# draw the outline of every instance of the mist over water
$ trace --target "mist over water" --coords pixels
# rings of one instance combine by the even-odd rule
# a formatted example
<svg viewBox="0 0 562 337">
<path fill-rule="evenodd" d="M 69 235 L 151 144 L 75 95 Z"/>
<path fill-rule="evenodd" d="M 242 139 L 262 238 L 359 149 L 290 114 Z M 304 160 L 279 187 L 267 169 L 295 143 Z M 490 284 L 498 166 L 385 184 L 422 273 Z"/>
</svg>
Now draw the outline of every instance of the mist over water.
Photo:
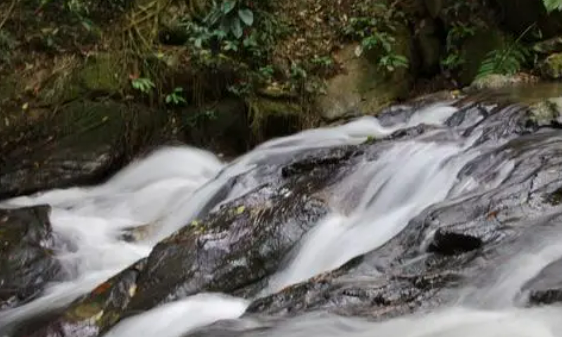
<svg viewBox="0 0 562 337">
<path fill-rule="evenodd" d="M 376 118 L 363 118 L 341 126 L 307 131 L 265 143 L 231 163 L 224 163 L 211 153 L 188 147 L 164 148 L 134 162 L 103 184 L 95 187 L 54 190 L 31 196 L 19 197 L 0 203 L 5 208 L 49 204 L 53 208 L 50 217 L 54 232 L 67 242 L 67 247 L 56 253 L 70 274 L 68 280 L 49 286 L 41 297 L 19 307 L 0 312 L 0 328 L 56 307 L 62 307 L 151 252 L 154 245 L 195 218 L 218 192 L 233 178 L 259 168 L 262 163 L 279 161 L 293 154 L 320 147 L 361 144 L 369 137 L 381 138 L 401 129 L 422 124 L 440 125 L 458 109 L 441 103 L 418 111 L 406 122 L 384 127 Z M 354 172 L 337 184 L 338 191 L 327 201 L 334 211 L 321 220 L 294 249 L 283 268 L 270 278 L 260 296 L 265 296 L 324 272 L 335 269 L 355 257 L 380 247 L 402 231 L 411 219 L 433 204 L 466 196 L 476 190 L 490 190 L 498 186 L 514 169 L 514 163 L 508 160 L 490 169 L 490 179 L 480 183 L 469 177 L 458 175 L 468 162 L 489 149 L 489 145 L 473 146 L 477 137 L 464 138 L 450 135 L 451 131 L 437 130 L 424 136 L 393 143 L 374 161 L 359 163 Z M 486 275 L 486 287 L 460 289 L 457 301 L 435 311 L 378 322 L 336 316 L 323 312 L 307 314 L 286 320 L 263 332 L 254 332 L 253 336 L 292 336 L 463 337 L 531 337 L 562 336 L 562 309 L 554 306 L 539 308 L 519 308 L 515 300 L 521 286 L 549 263 L 562 257 L 562 239 L 550 238 L 524 247 L 503 267 Z M 194 329 L 222 319 L 237 319 L 243 315 L 249 301 L 220 294 L 198 294 L 156 308 L 124 320 L 105 335 L 113 337 L 153 336 L 158 337 L 179 337 Z M 243 195 L 257 183 L 250 178 L 228 192 L 222 203 Z M 129 243 L 121 239 L 123 232 L 139 227 L 145 229 L 142 240 Z M 462 134 L 463 129 L 459 128 L 452 133 Z"/>
</svg>

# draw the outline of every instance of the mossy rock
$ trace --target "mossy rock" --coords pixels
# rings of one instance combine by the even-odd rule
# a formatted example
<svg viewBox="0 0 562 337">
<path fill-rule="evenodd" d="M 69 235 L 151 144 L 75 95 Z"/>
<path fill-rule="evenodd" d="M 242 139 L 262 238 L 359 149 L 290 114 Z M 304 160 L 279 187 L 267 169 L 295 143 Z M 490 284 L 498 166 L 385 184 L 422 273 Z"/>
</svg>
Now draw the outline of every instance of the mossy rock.
<svg viewBox="0 0 562 337">
<path fill-rule="evenodd" d="M 557 53 L 551 55 L 544 60 L 540 67 L 541 75 L 548 79 L 558 80 L 562 79 L 562 53 Z"/>
<path fill-rule="evenodd" d="M 500 30 L 494 29 L 490 29 L 486 30 L 480 30 L 476 32 L 476 34 L 465 40 L 460 50 L 461 56 L 464 61 L 459 76 L 460 83 L 463 85 L 469 85 L 474 79 L 478 73 L 481 63 L 491 51 L 499 49 L 505 46 L 506 41 L 505 36 Z"/>
<path fill-rule="evenodd" d="M 55 105 L 74 100 L 87 96 L 95 95 L 97 96 L 102 95 L 111 96 L 119 94 L 127 84 L 127 76 L 124 69 L 121 65 L 119 58 L 110 54 L 102 53 L 90 58 L 83 64 L 75 59 L 67 64 L 56 65 L 64 70 L 62 70 L 50 77 L 49 82 L 41 84 L 43 87 L 38 97 L 42 103 L 48 105 Z"/>
<path fill-rule="evenodd" d="M 562 125 L 562 96 L 557 98 L 552 98 L 538 102 L 530 106 L 530 120 L 538 126 L 543 126 Z"/>
<path fill-rule="evenodd" d="M 396 100 L 404 98 L 408 95 L 412 80 L 412 76 L 409 69 L 399 68 L 390 73 L 378 65 L 381 55 L 376 51 L 364 52 L 359 58 L 355 52 L 357 45 L 347 45 L 334 57 L 343 66 L 344 71 L 327 81 L 325 95 L 317 96 L 316 106 L 325 120 L 332 121 L 356 115 L 376 113 Z M 398 26 L 393 47 L 396 54 L 406 56 L 409 60 L 413 59 L 411 48 L 412 38 L 406 26 Z"/>
<path fill-rule="evenodd" d="M 522 73 L 518 73 L 520 74 L 512 75 L 492 74 L 484 76 L 474 80 L 468 88 L 464 89 L 469 92 L 471 91 L 494 90 L 505 88 L 512 88 L 516 86 L 520 86 L 528 84 L 533 84 L 539 82 L 539 78 L 528 74 Z"/>
<path fill-rule="evenodd" d="M 288 98 L 274 98 L 262 96 L 257 96 L 248 101 L 251 130 L 256 141 L 260 142 L 265 140 L 290 134 L 302 129 L 303 125 L 307 124 L 307 114 L 304 112 L 303 107 L 298 101 Z"/>
<path fill-rule="evenodd" d="M 116 94 L 126 85 L 126 76 L 118 58 L 109 54 L 100 54 L 93 58 L 88 60 L 84 67 L 79 72 L 78 78 L 80 84 L 86 92 L 97 92 L 109 94 Z"/>
</svg>

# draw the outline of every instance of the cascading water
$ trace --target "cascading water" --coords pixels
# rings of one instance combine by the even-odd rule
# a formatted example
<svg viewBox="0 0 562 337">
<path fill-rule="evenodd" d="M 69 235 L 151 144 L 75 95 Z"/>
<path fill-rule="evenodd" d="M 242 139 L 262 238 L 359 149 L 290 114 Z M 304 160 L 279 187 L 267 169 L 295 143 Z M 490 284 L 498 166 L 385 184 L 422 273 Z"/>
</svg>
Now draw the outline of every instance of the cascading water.
<svg viewBox="0 0 562 337">
<path fill-rule="evenodd" d="M 16 308 L 0 311 L 0 331 L 28 318 L 67 304 L 141 258 L 148 256 L 155 244 L 201 214 L 242 196 L 258 183 L 252 177 L 240 180 L 219 200 L 212 199 L 235 178 L 288 156 L 317 148 L 361 144 L 369 137 L 383 138 L 395 131 L 431 123 L 436 129 L 415 137 L 390 142 L 374 161 L 360 161 L 351 173 L 332 187 L 336 191 L 327 201 L 333 211 L 316 224 L 286 258 L 286 266 L 270 277 L 258 296 L 265 296 L 324 272 L 336 269 L 351 259 L 382 246 L 405 229 L 411 219 L 435 203 L 468 198 L 472 192 L 493 190 L 509 176 L 514 168 L 513 162 L 507 159 L 491 169 L 493 178 L 481 182 L 459 174 L 472 159 L 504 144 L 506 140 L 476 144 L 482 132 L 475 119 L 463 127 L 450 128 L 443 125 L 458 109 L 444 103 L 419 110 L 404 122 L 383 127 L 376 118 L 363 118 L 342 126 L 306 131 L 296 135 L 267 142 L 226 166 L 210 153 L 186 147 L 165 148 L 133 163 L 102 185 L 96 187 L 55 190 L 28 197 L 19 197 L 0 203 L 2 209 L 47 204 L 53 208 L 50 217 L 53 229 L 68 245 L 57 254 L 69 274 L 68 280 L 50 285 L 41 296 Z M 401 318 L 379 323 L 314 313 L 288 320 L 262 334 L 269 336 L 361 336 L 365 335 L 422 337 L 429 336 L 549 336 L 559 335 L 557 317 L 561 312 L 558 308 L 514 309 L 511 300 L 515 291 L 546 264 L 560 257 L 562 253 L 555 244 L 533 252 L 533 257 L 541 261 L 540 265 L 520 271 L 517 281 L 497 283 L 494 293 L 506 297 L 502 306 L 486 311 L 480 305 L 484 300 L 460 301 L 457 306 L 441 309 L 427 315 Z M 236 319 L 243 315 L 251 301 L 225 295 L 201 293 L 160 306 L 121 321 L 105 335 L 113 337 L 146 336 L 179 337 L 192 330 L 222 319 Z M 122 239 L 122 233 L 136 229 L 146 232 L 141 240 L 127 242 Z M 476 297 L 488 290 L 467 290 L 459 298 Z M 470 137 L 461 137 L 468 127 L 472 128 Z"/>
</svg>

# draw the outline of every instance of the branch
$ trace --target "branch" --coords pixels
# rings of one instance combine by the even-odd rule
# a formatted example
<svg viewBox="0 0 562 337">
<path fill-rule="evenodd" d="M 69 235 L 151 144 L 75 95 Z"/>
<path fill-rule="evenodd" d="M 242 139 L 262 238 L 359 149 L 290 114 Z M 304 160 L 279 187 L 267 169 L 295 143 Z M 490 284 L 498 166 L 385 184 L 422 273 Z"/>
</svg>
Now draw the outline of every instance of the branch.
<svg viewBox="0 0 562 337">
<path fill-rule="evenodd" d="M 0 29 L 2 29 L 2 28 L 7 21 L 15 7 L 16 3 L 20 0 L 12 0 L 12 2 L 5 16 L 0 23 Z"/>
</svg>

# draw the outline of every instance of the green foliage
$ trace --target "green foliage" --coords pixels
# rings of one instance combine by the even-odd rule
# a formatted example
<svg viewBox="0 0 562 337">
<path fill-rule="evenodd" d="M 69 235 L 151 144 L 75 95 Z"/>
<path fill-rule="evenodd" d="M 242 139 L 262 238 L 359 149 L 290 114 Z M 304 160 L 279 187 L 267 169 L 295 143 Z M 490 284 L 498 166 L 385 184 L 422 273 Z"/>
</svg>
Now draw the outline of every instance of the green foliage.
<svg viewBox="0 0 562 337">
<path fill-rule="evenodd" d="M 367 16 L 353 17 L 349 20 L 349 24 L 344 28 L 344 33 L 351 38 L 360 40 L 360 45 L 355 52 L 357 56 L 361 55 L 364 51 L 376 51 L 378 55 L 378 65 L 382 68 L 389 72 L 393 72 L 396 68 L 408 68 L 409 62 L 405 56 L 397 54 L 394 49 L 396 28 L 395 22 L 399 19 L 400 14 L 389 8 L 383 3 L 378 2 L 371 4 L 382 14 L 375 16 Z"/>
<path fill-rule="evenodd" d="M 549 13 L 556 10 L 562 10 L 562 0 L 543 0 L 543 3 L 546 9 Z"/>
<path fill-rule="evenodd" d="M 486 57 L 482 62 L 477 73 L 476 79 L 479 79 L 485 76 L 493 74 L 512 75 L 520 71 L 523 66 L 531 57 L 531 49 L 521 44 L 521 39 L 535 27 L 535 23 L 526 29 L 516 40 L 508 41 L 503 48 L 494 50 L 488 53 Z"/>
<path fill-rule="evenodd" d="M 186 30 L 189 37 L 189 45 L 197 56 L 208 54 L 215 56 L 221 52 L 234 57 L 239 61 L 243 60 L 257 68 L 264 66 L 265 61 L 268 57 L 274 45 L 277 38 L 282 32 L 281 26 L 271 14 L 264 10 L 254 7 L 250 0 L 224 0 L 220 2 L 214 2 L 213 7 L 207 16 L 200 22 L 186 17 L 182 25 Z M 266 2 L 260 2 L 261 6 Z"/>
<path fill-rule="evenodd" d="M 186 102 L 185 98 L 181 95 L 183 95 L 183 88 L 179 87 L 176 87 L 172 92 L 166 96 L 165 101 L 168 104 L 176 105 L 185 104 Z"/>
<path fill-rule="evenodd" d="M 153 81 L 147 78 L 134 78 L 136 79 L 132 79 L 131 83 L 133 88 L 136 90 L 140 91 L 143 93 L 148 93 L 153 89 L 155 88 L 155 85 Z"/>
<path fill-rule="evenodd" d="M 221 35 L 226 36 L 231 33 L 236 39 L 241 39 L 244 33 L 243 26 L 250 27 L 254 24 L 254 14 L 252 10 L 244 4 L 242 0 L 225 0 L 219 5 L 215 3 L 212 10 L 204 20 L 205 26 L 216 29 Z"/>
<path fill-rule="evenodd" d="M 476 78 L 477 79 L 493 74 L 512 75 L 520 71 L 523 65 L 527 60 L 529 53 L 527 49 L 518 45 L 511 45 L 509 47 L 491 51 L 482 62 L 478 71 Z"/>
<path fill-rule="evenodd" d="M 327 56 L 322 56 L 324 57 L 316 57 L 311 60 L 311 63 L 314 65 L 325 67 L 329 67 L 329 66 L 333 65 L 333 60 L 331 57 Z"/>
<path fill-rule="evenodd" d="M 16 48 L 17 44 L 16 40 L 13 37 L 7 30 L 0 29 L 0 62 L 8 64 L 10 62 L 13 51 Z"/>
<path fill-rule="evenodd" d="M 474 35 L 476 31 L 476 26 L 466 24 L 459 22 L 454 22 L 450 29 L 448 31 L 446 39 L 446 53 L 445 57 L 441 60 L 441 64 L 445 69 L 454 70 L 460 67 L 465 61 L 461 55 L 459 47 L 465 39 Z"/>
<path fill-rule="evenodd" d="M 270 61 L 270 57 L 279 37 L 286 32 L 285 28 L 269 10 L 267 0 L 258 1 L 254 4 L 251 0 L 216 0 L 208 15 L 203 20 L 197 21 L 190 17 L 185 17 L 179 27 L 185 27 L 188 37 L 187 45 L 190 50 L 192 66 L 202 69 L 207 69 L 213 71 L 217 69 L 227 69 L 236 80 L 227 86 L 227 90 L 235 95 L 245 97 L 253 95 L 255 87 L 271 82 L 275 73 Z"/>
</svg>

